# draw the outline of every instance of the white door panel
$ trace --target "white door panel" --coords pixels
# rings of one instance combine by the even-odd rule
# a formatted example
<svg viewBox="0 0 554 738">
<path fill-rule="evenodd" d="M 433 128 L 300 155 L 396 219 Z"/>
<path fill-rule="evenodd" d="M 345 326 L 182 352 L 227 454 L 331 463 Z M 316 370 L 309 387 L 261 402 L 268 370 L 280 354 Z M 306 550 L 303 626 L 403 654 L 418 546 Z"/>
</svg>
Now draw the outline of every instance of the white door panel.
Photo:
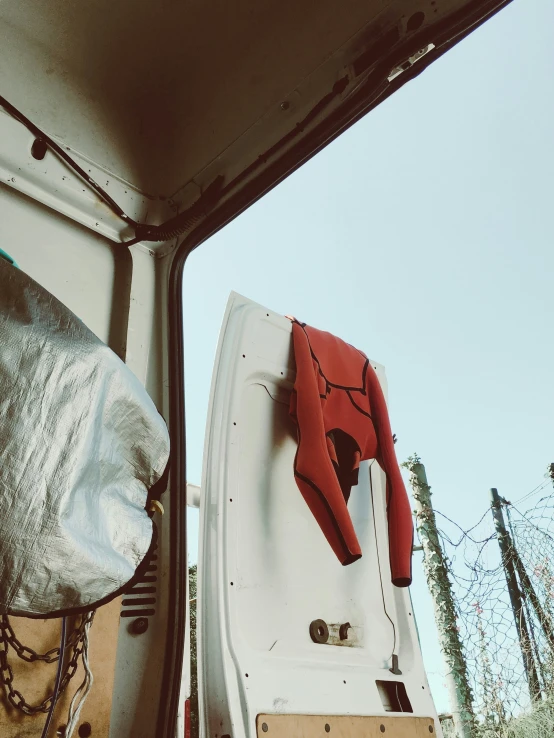
<svg viewBox="0 0 554 738">
<path fill-rule="evenodd" d="M 435 715 L 421 662 L 407 591 L 392 587 L 390 578 L 384 487 L 385 477 L 375 461 L 361 464 L 359 484 L 352 491 L 348 507 L 364 554 L 360 560 L 344 568 L 337 560 L 295 483 L 293 468 L 297 433 L 287 411 L 294 378 L 291 321 L 235 294 L 230 297 L 218 349 L 207 428 L 201 503 L 201 535 L 199 613 L 199 677 L 205 736 L 255 736 L 255 718 L 260 713 L 378 715 L 386 711 L 375 680 L 403 680 L 415 714 Z M 314 643 L 309 635 L 310 622 L 322 618 L 334 634 L 342 623 L 350 623 L 349 640 L 351 647 Z M 398 656 L 401 676 L 390 673 L 393 652 Z M 383 367 L 373 364 L 386 391 Z"/>
</svg>

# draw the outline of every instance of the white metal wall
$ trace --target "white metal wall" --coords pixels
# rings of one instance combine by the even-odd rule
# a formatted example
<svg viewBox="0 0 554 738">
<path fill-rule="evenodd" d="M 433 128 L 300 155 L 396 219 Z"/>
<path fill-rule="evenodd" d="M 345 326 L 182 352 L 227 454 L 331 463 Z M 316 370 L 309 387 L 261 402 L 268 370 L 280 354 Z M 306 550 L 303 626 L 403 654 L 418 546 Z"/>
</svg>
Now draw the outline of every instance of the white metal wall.
<svg viewBox="0 0 554 738">
<path fill-rule="evenodd" d="M 94 333 L 124 359 L 150 392 L 162 413 L 167 406 L 166 362 L 163 358 L 166 339 L 166 259 L 156 259 L 152 253 L 139 247 L 127 249 L 11 188 L 0 183 L 0 246 L 14 258 L 21 269 L 51 292 L 74 312 Z M 139 637 L 129 634 L 129 620 L 113 624 L 119 629 L 110 736 L 121 738 L 150 738 L 154 735 L 159 697 L 167 611 L 166 594 L 160 586 L 167 558 L 165 529 L 168 521 L 166 516 L 158 522 L 160 537 L 156 614 L 149 618 L 149 630 Z M 45 627 L 42 621 L 37 621 L 37 627 Z"/>
<path fill-rule="evenodd" d="M 125 299 L 125 271 L 129 280 L 130 262 L 128 255 L 123 253 L 116 263 L 115 249 L 108 240 L 0 183 L 0 247 L 14 257 L 23 271 L 40 283 L 66 305 L 103 341 L 110 344 L 119 355 L 123 348 L 120 329 L 118 336 L 112 317 L 114 310 L 114 297 L 119 301 Z"/>
</svg>

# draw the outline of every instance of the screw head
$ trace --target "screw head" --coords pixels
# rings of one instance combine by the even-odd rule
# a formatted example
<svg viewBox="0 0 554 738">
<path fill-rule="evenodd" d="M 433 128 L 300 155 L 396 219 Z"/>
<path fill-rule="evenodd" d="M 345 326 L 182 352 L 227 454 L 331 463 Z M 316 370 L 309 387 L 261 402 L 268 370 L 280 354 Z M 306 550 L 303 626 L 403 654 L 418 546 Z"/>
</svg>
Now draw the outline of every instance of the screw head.
<svg viewBox="0 0 554 738">
<path fill-rule="evenodd" d="M 331 729 L 329 724 L 325 724 L 325 730 L 328 734 L 329 733 Z"/>
<path fill-rule="evenodd" d="M 90 724 L 91 723 L 85 722 L 79 726 L 78 731 L 79 738 L 89 738 L 92 734 L 92 728 Z"/>
<path fill-rule="evenodd" d="M 264 732 L 268 732 L 268 728 L 269 730 L 267 723 L 263 722 L 265 723 L 262 723 L 262 731 Z"/>
<path fill-rule="evenodd" d="M 382 723 L 380 726 L 380 730 L 383 734 L 385 731 L 385 727 Z"/>
<path fill-rule="evenodd" d="M 283 111 L 289 110 L 290 104 L 288 101 L 283 101 L 280 106 Z"/>
<path fill-rule="evenodd" d="M 148 623 L 148 619 L 145 617 L 139 617 L 132 622 L 131 627 L 131 632 L 136 635 L 140 635 L 145 633 L 148 629 L 149 624 Z"/>
<path fill-rule="evenodd" d="M 434 729 L 432 725 L 429 725 L 429 732 L 432 733 L 434 732 Z"/>
</svg>

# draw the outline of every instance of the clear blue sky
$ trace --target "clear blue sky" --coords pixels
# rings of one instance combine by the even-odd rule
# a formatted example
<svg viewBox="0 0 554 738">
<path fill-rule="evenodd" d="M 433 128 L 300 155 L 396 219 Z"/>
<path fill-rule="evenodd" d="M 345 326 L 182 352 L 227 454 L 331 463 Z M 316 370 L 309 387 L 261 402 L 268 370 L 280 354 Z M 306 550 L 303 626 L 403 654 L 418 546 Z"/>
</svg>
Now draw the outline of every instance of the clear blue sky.
<svg viewBox="0 0 554 738">
<path fill-rule="evenodd" d="M 400 461 L 416 450 L 426 465 L 436 507 L 468 528 L 488 506 L 488 488 L 495 485 L 507 499 L 521 497 L 541 482 L 546 465 L 554 459 L 554 196 L 554 54 L 552 50 L 553 0 L 517 0 L 370 114 L 189 257 L 184 279 L 188 480 L 199 484 L 209 387 L 218 334 L 229 292 L 234 290 L 283 314 L 291 313 L 354 344 L 387 367 L 390 411 Z M 413 595 L 429 676 L 439 711 L 448 709 L 432 613 L 418 553 L 415 557 Z M 189 515 L 190 561 L 196 561 L 198 516 Z"/>
</svg>

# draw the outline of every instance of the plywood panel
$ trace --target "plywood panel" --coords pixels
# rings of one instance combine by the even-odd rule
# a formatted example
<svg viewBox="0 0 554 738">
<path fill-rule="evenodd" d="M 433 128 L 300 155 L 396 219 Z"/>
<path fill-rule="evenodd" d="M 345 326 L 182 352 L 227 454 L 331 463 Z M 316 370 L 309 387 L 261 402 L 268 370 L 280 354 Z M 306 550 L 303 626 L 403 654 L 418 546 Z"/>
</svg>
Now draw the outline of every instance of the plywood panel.
<svg viewBox="0 0 554 738">
<path fill-rule="evenodd" d="M 94 678 L 94 684 L 82 711 L 79 723 L 90 722 L 93 736 L 108 737 L 112 698 L 119 617 L 121 602 L 119 598 L 98 610 L 90 631 L 89 659 Z M 38 662 L 30 664 L 21 660 L 10 650 L 9 657 L 14 673 L 14 687 L 19 690 L 30 704 L 36 704 L 42 701 L 53 689 L 57 665 Z M 24 644 L 42 653 L 59 645 L 62 620 L 34 620 L 13 617 L 11 622 L 18 639 Z M 34 716 L 27 716 L 10 706 L 2 689 L 0 697 L 0 737 L 5 738 L 38 738 L 46 719 L 44 712 Z M 56 707 L 48 738 L 56 738 L 59 727 L 66 724 L 70 701 L 84 677 L 82 663 Z M 72 620 L 67 623 L 72 628 Z"/>
<path fill-rule="evenodd" d="M 387 717 L 381 716 L 329 716 L 266 714 L 259 714 L 256 723 L 258 738 L 428 738 L 435 733 L 435 726 L 432 718 L 408 716 Z"/>
</svg>

